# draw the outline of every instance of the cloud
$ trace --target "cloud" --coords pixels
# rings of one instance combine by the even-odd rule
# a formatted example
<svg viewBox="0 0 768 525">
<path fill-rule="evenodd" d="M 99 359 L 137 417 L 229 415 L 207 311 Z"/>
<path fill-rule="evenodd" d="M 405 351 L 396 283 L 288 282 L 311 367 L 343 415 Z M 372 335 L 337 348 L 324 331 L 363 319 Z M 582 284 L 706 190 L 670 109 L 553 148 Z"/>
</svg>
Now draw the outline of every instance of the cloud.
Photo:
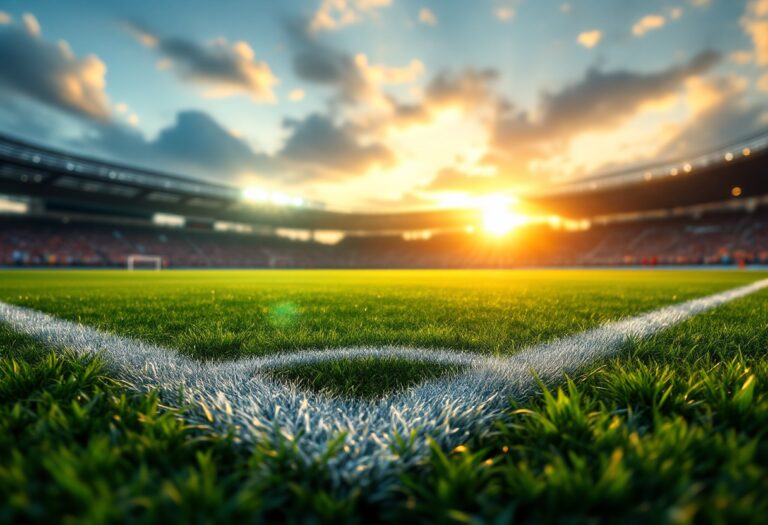
<svg viewBox="0 0 768 525">
<path fill-rule="evenodd" d="M 14 96 L 30 99 L 79 117 L 103 121 L 110 119 L 110 103 L 105 91 L 107 66 L 97 57 L 93 55 L 78 58 L 64 40 L 53 44 L 43 39 L 40 25 L 33 15 L 25 13 L 20 24 L 14 24 L 10 18 L 0 25 L 0 96 L 5 92 Z"/>
<path fill-rule="evenodd" d="M 599 43 L 602 38 L 602 32 L 599 30 L 593 30 L 580 33 L 577 38 L 577 42 L 583 46 L 589 49 L 593 48 Z"/>
<path fill-rule="evenodd" d="M 273 88 L 280 82 L 266 62 L 256 60 L 254 50 L 245 41 L 238 41 L 231 44 L 224 38 L 218 38 L 204 45 L 182 38 L 165 37 L 155 34 L 137 23 L 126 23 L 126 27 L 143 45 L 156 51 L 161 57 L 161 70 L 171 70 L 183 81 L 201 85 L 209 88 L 203 93 L 206 97 L 219 98 L 237 95 L 246 95 L 256 102 L 274 102 L 276 98 Z"/>
<path fill-rule="evenodd" d="M 263 154 L 255 153 L 248 144 L 233 135 L 206 113 L 192 110 L 179 112 L 174 123 L 160 131 L 156 139 L 148 140 L 138 131 L 119 125 L 102 125 L 95 128 L 83 138 L 75 141 L 74 146 L 100 152 L 131 163 L 139 162 L 152 169 L 165 169 L 203 176 L 207 179 L 233 181 L 240 173 L 273 173 L 275 168 L 274 160 Z"/>
<path fill-rule="evenodd" d="M 665 17 L 661 15 L 657 15 L 646 15 L 633 25 L 632 32 L 636 37 L 641 37 L 650 31 L 661 28 L 665 25 L 666 21 Z"/>
<path fill-rule="evenodd" d="M 437 17 L 429 8 L 422 8 L 419 12 L 418 19 L 420 23 L 431 26 L 435 26 L 439 23 Z"/>
<path fill-rule="evenodd" d="M 499 190 L 501 181 L 499 177 L 495 175 L 473 174 L 455 167 L 447 167 L 438 171 L 435 177 L 424 189 L 428 191 L 441 192 L 458 192 L 478 194 L 482 194 L 495 192 Z"/>
<path fill-rule="evenodd" d="M 712 4 L 712 0 L 690 0 L 690 3 L 693 7 L 698 8 L 704 9 L 705 8 L 709 8 Z"/>
<path fill-rule="evenodd" d="M 758 80 L 757 83 L 757 88 L 761 91 L 765 93 L 768 93 L 768 73 L 764 73 L 766 74 L 761 75 Z"/>
<path fill-rule="evenodd" d="M 292 60 L 294 72 L 299 78 L 305 81 L 334 88 L 336 101 L 348 104 L 362 103 L 375 106 L 386 105 L 386 98 L 382 92 L 382 88 L 387 85 L 405 84 L 415 82 L 425 69 L 421 61 L 414 59 L 405 66 L 397 67 L 371 63 L 365 54 L 359 53 L 354 56 L 324 43 L 309 31 L 307 24 L 302 19 L 294 19 L 287 23 L 286 28 L 293 53 Z"/>
<path fill-rule="evenodd" d="M 152 169 L 165 169 L 227 182 L 237 182 L 243 175 L 258 176 L 269 179 L 279 177 L 282 183 L 293 183 L 315 179 L 339 179 L 360 175 L 377 166 L 391 166 L 395 156 L 383 145 L 373 142 L 363 142 L 357 136 L 357 130 L 348 125 L 338 124 L 325 115 L 312 114 L 303 119 L 289 119 L 283 124 L 290 133 L 283 146 L 273 155 L 255 151 L 236 133 L 229 131 L 204 111 L 187 110 L 178 113 L 173 124 L 161 130 L 155 139 L 147 139 L 139 132 L 126 125 L 108 124 L 96 126 L 81 139 L 76 140 L 71 146 L 90 151 L 96 151 L 127 162 L 140 163 Z"/>
<path fill-rule="evenodd" d="M 496 9 L 493 12 L 496 19 L 502 22 L 506 22 L 511 20 L 514 17 L 515 13 L 514 9 L 507 7 L 500 7 Z"/>
<path fill-rule="evenodd" d="M 553 92 L 544 92 L 535 111 L 522 111 L 490 92 L 483 107 L 495 109 L 489 124 L 490 139 L 486 153 L 469 161 L 459 159 L 437 171 L 435 178 L 422 190 L 428 192 L 460 192 L 478 195 L 519 190 L 536 184 L 537 177 L 574 176 L 591 172 L 612 162 L 617 166 L 627 165 L 628 159 L 659 158 L 694 153 L 757 129 L 765 110 L 746 102 L 746 80 L 737 78 L 714 81 L 706 75 L 721 58 L 717 53 L 703 52 L 685 63 L 651 73 L 591 69 L 578 81 Z M 659 112 L 659 101 L 674 98 L 677 109 L 684 107 L 687 115 L 682 122 L 673 120 L 659 121 L 657 130 L 644 134 L 627 132 L 635 117 Z M 638 144 L 624 148 L 619 138 L 611 144 L 620 148 L 613 154 L 599 155 L 583 165 L 578 147 L 600 147 L 600 136 L 618 132 L 629 138 L 649 137 L 649 145 Z"/>
<path fill-rule="evenodd" d="M 339 98 L 348 101 L 355 100 L 360 92 L 365 89 L 365 81 L 362 77 L 355 63 L 354 57 L 322 42 L 311 32 L 309 26 L 304 19 L 289 19 L 285 26 L 288 37 L 288 42 L 292 49 L 292 62 L 293 70 L 297 77 L 311 83 L 335 87 L 339 93 Z"/>
<path fill-rule="evenodd" d="M 768 20 L 750 20 L 745 26 L 752 39 L 755 50 L 755 59 L 757 64 L 761 66 L 768 65 Z"/>
<path fill-rule="evenodd" d="M 284 122 L 285 127 L 292 132 L 278 153 L 278 157 L 282 160 L 303 166 L 304 170 L 303 178 L 340 178 L 363 174 L 375 166 L 388 167 L 394 163 L 394 154 L 383 145 L 376 143 L 364 144 L 357 136 L 356 132 L 351 126 L 337 124 L 328 116 L 316 113 L 299 120 L 290 118 Z"/>
<path fill-rule="evenodd" d="M 289 100 L 296 102 L 302 101 L 305 97 L 305 92 L 301 89 L 294 89 L 292 90 L 291 90 L 288 96 Z"/>
<path fill-rule="evenodd" d="M 495 91 L 495 84 L 499 75 L 497 71 L 491 68 L 479 69 L 469 67 L 457 71 L 445 70 L 438 72 L 427 85 L 421 100 L 415 103 L 402 103 L 390 98 L 391 113 L 387 119 L 379 123 L 379 127 L 406 127 L 416 124 L 426 124 L 433 120 L 438 113 L 444 109 L 451 108 L 468 113 L 493 105 L 499 98 Z"/>
<path fill-rule="evenodd" d="M 747 35 L 751 38 L 754 49 L 754 55 L 756 64 L 763 66 L 768 65 L 768 0 L 752 0 L 748 5 L 745 13 L 741 20 L 741 23 Z"/>
<path fill-rule="evenodd" d="M 729 59 L 734 62 L 740 65 L 750 64 L 753 61 L 754 57 L 752 52 L 744 50 L 738 50 L 740 51 L 735 51 L 729 54 Z"/>
<path fill-rule="evenodd" d="M 752 102 L 745 96 L 748 86 L 747 80 L 737 77 L 727 77 L 711 80 L 697 80 L 691 87 L 689 98 L 693 116 L 659 151 L 661 157 L 677 157 L 702 153 L 709 149 L 722 146 L 726 141 L 747 136 L 765 128 L 764 121 L 768 107 L 764 101 L 758 103 Z"/>
<path fill-rule="evenodd" d="M 582 79 L 554 93 L 544 93 L 536 117 L 510 109 L 497 121 L 496 136 L 499 144 L 512 145 L 516 142 L 567 137 L 586 129 L 605 129 L 617 125 L 636 112 L 644 104 L 674 93 L 686 79 L 706 72 L 720 61 L 720 55 L 711 50 L 699 54 L 683 65 L 673 67 L 654 73 L 635 73 L 623 70 L 607 72 L 594 68 L 590 69 Z"/>
<path fill-rule="evenodd" d="M 459 71 L 440 71 L 427 86 L 426 95 L 428 102 L 444 106 L 452 105 L 473 109 L 493 97 L 494 90 L 493 86 L 499 77 L 498 71 L 492 68 L 478 69 L 469 67 Z"/>
<path fill-rule="evenodd" d="M 358 23 L 367 16 L 375 15 L 379 9 L 391 6 L 392 0 L 322 0 L 321 4 L 310 20 L 309 27 L 313 32 L 321 31 L 336 30 L 346 26 Z"/>
</svg>

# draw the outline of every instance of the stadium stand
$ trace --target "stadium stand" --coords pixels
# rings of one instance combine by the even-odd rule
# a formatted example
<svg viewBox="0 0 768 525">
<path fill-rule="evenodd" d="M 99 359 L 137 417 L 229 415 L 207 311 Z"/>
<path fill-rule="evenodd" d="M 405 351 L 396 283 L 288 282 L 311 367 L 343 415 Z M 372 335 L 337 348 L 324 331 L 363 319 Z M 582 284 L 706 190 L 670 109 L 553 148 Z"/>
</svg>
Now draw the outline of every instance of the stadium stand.
<svg viewBox="0 0 768 525">
<path fill-rule="evenodd" d="M 0 265 L 30 267 L 64 266 L 79 267 L 125 267 L 128 254 L 162 256 L 164 267 L 333 268 L 487 268 L 565 265 L 629 265 L 768 264 L 768 141 L 768 131 L 690 159 L 634 168 L 525 196 L 522 203 L 540 216 L 555 215 L 571 223 L 591 225 L 575 229 L 555 228 L 546 223 L 523 226 L 501 239 L 467 231 L 479 229 L 482 222 L 479 210 L 439 210 L 403 213 L 345 213 L 314 206 L 285 206 L 248 202 L 238 189 L 74 155 L 0 136 L 0 195 L 24 204 L 23 214 L 0 213 Z M 344 238 L 333 246 L 311 240 L 321 230 L 334 230 Z M 180 228 L 159 224 L 157 216 L 167 214 L 180 218 Z M 309 240 L 297 241 L 278 235 L 281 230 L 302 231 Z M 216 230 L 219 223 L 233 224 L 241 232 Z"/>
<path fill-rule="evenodd" d="M 127 254 L 161 255 L 164 267 L 367 268 L 491 268 L 525 266 L 581 265 L 592 266 L 637 265 L 768 264 L 768 208 L 763 207 L 751 212 L 715 212 L 698 217 L 651 219 L 594 226 L 584 231 L 557 230 L 547 225 L 526 226 L 502 239 L 491 239 L 481 234 L 459 233 L 435 234 L 428 239 L 406 240 L 399 235 L 349 236 L 336 245 L 244 233 L 201 231 L 197 229 L 98 223 L 72 220 L 35 219 L 27 217 L 5 217 L 0 220 L 0 265 L 12 266 L 125 267 Z"/>
</svg>

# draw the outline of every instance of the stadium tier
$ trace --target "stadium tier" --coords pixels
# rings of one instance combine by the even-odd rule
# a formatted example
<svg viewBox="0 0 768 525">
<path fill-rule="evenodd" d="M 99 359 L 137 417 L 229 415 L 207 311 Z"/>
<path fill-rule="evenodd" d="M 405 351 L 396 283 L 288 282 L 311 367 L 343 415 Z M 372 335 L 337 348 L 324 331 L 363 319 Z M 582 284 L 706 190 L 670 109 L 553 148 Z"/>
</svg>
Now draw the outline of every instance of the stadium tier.
<svg viewBox="0 0 768 525">
<path fill-rule="evenodd" d="M 526 196 L 522 201 L 527 210 L 549 217 L 558 216 L 568 223 L 532 222 L 499 239 L 480 234 L 482 218 L 479 210 L 445 210 L 422 212 L 374 214 L 341 213 L 310 206 L 281 205 L 250 202 L 235 188 L 75 156 L 5 138 L 0 141 L 0 192 L 24 203 L 23 214 L 0 214 L 0 264 L 7 266 L 125 267 L 129 255 L 158 256 L 165 267 L 413 268 L 472 268 L 569 265 L 708 264 L 767 263 L 768 255 L 767 177 L 768 136 L 765 132 L 695 158 L 628 170 Z M 313 240 L 315 231 L 334 230 L 342 241 L 330 246 Z M 305 232 L 304 240 L 292 240 L 276 235 L 282 230 Z M 180 220 L 175 227 L 158 225 L 157 217 L 169 215 Z M 218 232 L 220 223 L 240 232 Z"/>
<path fill-rule="evenodd" d="M 575 266 L 703 264 L 768 264 L 768 208 L 762 207 L 752 212 L 712 212 L 696 218 L 686 217 L 641 220 L 593 226 L 583 231 L 557 230 L 547 225 L 527 226 L 501 240 L 474 233 L 452 233 L 436 234 L 427 239 L 408 240 L 396 235 L 347 237 L 335 246 L 317 242 L 291 240 L 276 236 L 137 225 L 7 217 L 0 221 L 0 264 L 8 266 L 124 267 L 130 254 L 160 256 L 164 267 L 371 268 L 496 268 L 530 266 Z"/>
</svg>

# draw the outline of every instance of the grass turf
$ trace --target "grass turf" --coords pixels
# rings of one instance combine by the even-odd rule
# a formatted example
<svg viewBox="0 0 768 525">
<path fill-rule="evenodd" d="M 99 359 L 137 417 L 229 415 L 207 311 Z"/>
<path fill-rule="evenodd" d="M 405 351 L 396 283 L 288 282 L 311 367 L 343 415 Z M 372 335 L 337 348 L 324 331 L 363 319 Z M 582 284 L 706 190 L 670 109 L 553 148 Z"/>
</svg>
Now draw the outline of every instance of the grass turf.
<svg viewBox="0 0 768 525">
<path fill-rule="evenodd" d="M 106 374 L 99 362 L 52 355 L 34 342 L 0 327 L 0 450 L 0 521 L 177 522 L 241 521 L 346 522 L 570 522 L 601 521 L 683 523 L 759 522 L 768 510 L 764 495 L 768 489 L 768 357 L 766 291 L 699 316 L 631 348 L 625 353 L 582 372 L 562 389 L 514 404 L 494 430 L 451 452 L 434 447 L 431 458 L 407 471 L 396 488 L 372 501 L 364 490 L 340 491 L 332 486 L 326 465 L 333 462 L 333 448 L 321 462 L 308 465 L 291 445 L 244 450 L 227 437 L 184 423 L 182 410 L 161 407 L 156 396 L 130 394 Z M 461 348 L 480 352 L 505 352 L 615 318 L 727 288 L 758 278 L 758 274 L 654 272 L 255 272 L 177 273 L 155 276 L 76 272 L 8 273 L 0 275 L 3 298 L 123 333 L 148 338 L 207 358 L 219 356 L 185 347 L 190 331 L 199 332 L 218 315 L 209 342 L 246 327 L 249 335 L 236 349 L 220 341 L 212 347 L 233 355 L 268 352 L 281 340 L 291 348 L 390 343 Z M 271 300 L 291 296 L 287 326 L 270 321 L 268 314 L 249 326 L 242 308 L 269 313 Z M 352 312 L 374 306 L 362 332 L 353 315 L 334 315 L 337 305 Z M 204 289 L 227 299 L 201 300 Z M 331 287 L 329 282 L 347 276 L 350 281 Z M 322 381 L 334 382 L 339 372 L 331 372 Z M 449 335 L 433 330 L 444 322 Z M 397 325 L 414 325 L 398 335 Z M 131 291 L 123 287 L 128 282 L 141 285 Z"/>
<path fill-rule="evenodd" d="M 734 287 L 757 279 L 757 274 L 729 272 L 557 271 L 193 271 L 131 273 L 115 271 L 16 271 L 0 273 L 0 300 L 31 307 L 83 323 L 181 350 L 197 358 L 222 359 L 300 349 L 382 345 L 397 345 L 475 351 L 493 354 L 508 354 L 526 346 L 589 328 L 599 323 Z"/>
<path fill-rule="evenodd" d="M 295 364 L 270 370 L 268 374 L 273 379 L 293 384 L 300 388 L 337 397 L 374 400 L 426 381 L 455 374 L 461 371 L 464 367 L 457 365 L 442 364 L 395 357 L 358 357 L 347 361 L 326 361 Z"/>
</svg>

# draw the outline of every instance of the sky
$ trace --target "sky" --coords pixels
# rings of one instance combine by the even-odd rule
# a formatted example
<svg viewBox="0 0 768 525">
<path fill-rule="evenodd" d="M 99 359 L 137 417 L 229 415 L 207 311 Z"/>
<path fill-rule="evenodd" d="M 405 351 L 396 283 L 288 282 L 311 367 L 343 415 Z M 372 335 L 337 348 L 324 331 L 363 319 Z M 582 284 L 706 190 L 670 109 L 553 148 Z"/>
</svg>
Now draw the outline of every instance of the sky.
<svg viewBox="0 0 768 525">
<path fill-rule="evenodd" d="M 109 1 L 0 0 L 0 133 L 71 151 L 258 191 L 279 192 L 339 210 L 392 211 L 461 206 L 489 195 L 515 197 L 625 167 L 694 155 L 768 128 L 768 0 L 329 0 Z"/>
</svg>

